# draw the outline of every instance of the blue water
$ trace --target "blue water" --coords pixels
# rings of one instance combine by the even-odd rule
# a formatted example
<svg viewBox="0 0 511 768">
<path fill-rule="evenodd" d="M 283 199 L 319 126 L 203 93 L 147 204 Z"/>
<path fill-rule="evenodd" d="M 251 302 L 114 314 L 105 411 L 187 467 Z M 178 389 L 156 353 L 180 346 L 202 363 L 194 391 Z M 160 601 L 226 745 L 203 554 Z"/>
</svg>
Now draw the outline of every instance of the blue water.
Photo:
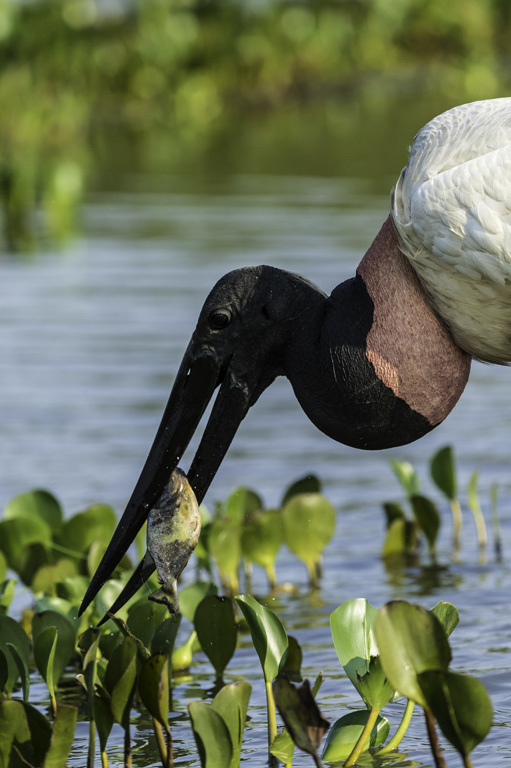
<svg viewBox="0 0 511 768">
<path fill-rule="evenodd" d="M 175 374 L 205 296 L 218 277 L 238 266 L 266 263 L 303 274 L 327 292 L 352 273 L 388 213 L 388 199 L 362 180 L 238 175 L 202 190 L 185 177 L 124 177 L 121 191 L 90 194 L 81 214 L 81 234 L 62 251 L 49 245 L 29 262 L 6 258 L 0 264 L 0 345 L 1 373 L 0 424 L 0 503 L 31 487 L 46 487 L 56 494 L 69 514 L 97 501 L 111 503 L 120 514 L 134 485 L 158 425 Z M 441 598 L 456 603 L 462 620 L 452 639 L 454 669 L 481 676 L 493 698 L 497 726 L 474 754 L 474 766 L 504 766 L 511 758 L 511 700 L 509 592 L 511 539 L 509 370 L 475 364 L 465 394 L 445 423 L 414 445 L 386 452 L 364 453 L 337 444 L 318 432 L 301 411 L 286 380 L 277 380 L 246 417 L 205 501 L 211 505 L 241 483 L 257 489 L 269 506 L 278 502 L 287 483 L 311 471 L 323 479 L 325 492 L 339 510 L 337 534 L 326 552 L 321 593 L 308 593 L 305 570 L 285 551 L 278 561 L 278 577 L 298 584 L 299 596 L 275 598 L 274 607 L 289 631 L 304 645 L 304 672 L 312 678 L 322 669 L 327 677 L 318 699 L 325 715 L 332 721 L 360 702 L 343 676 L 330 640 L 327 616 L 342 601 L 363 595 L 377 606 L 397 596 L 432 606 Z M 425 492 L 435 494 L 426 472 L 429 457 L 439 446 L 453 444 L 458 464 L 462 502 L 471 472 L 478 468 L 480 493 L 487 521 L 489 486 L 498 483 L 504 562 L 496 563 L 490 546 L 487 565 L 478 563 L 474 524 L 466 509 L 460 563 L 451 563 L 451 515 L 442 503 L 443 523 L 438 559 L 445 569 L 431 570 L 426 555 L 418 566 L 394 571 L 385 568 L 379 555 L 384 526 L 381 503 L 402 496 L 388 463 L 393 456 L 411 461 L 421 475 Z M 265 764 L 264 693 L 253 650 L 242 645 L 229 667 L 226 679 L 248 679 L 254 685 L 242 764 L 255 767 Z M 411 759 L 391 757 L 382 765 L 432 765 L 423 723 L 417 713 L 402 748 Z M 188 700 L 201 697 L 213 682 L 208 662 L 199 656 L 192 681 L 178 685 L 175 696 L 177 710 L 185 713 Z M 175 728 L 177 765 L 198 765 L 189 725 L 185 721 Z M 147 740 L 148 722 L 133 730 L 138 744 Z M 401 703 L 389 707 L 392 728 L 398 723 Z M 136 766 L 150 764 L 143 747 L 134 757 Z M 83 765 L 84 754 L 78 741 L 72 764 Z M 265 593 L 265 579 L 256 573 L 255 590 Z M 296 755 L 295 765 L 311 765 L 310 757 Z M 462 765 L 449 747 L 448 766 Z M 186 470 L 194 445 L 181 464 Z M 77 731 L 86 740 L 86 724 Z M 20 592 L 17 606 L 28 599 Z"/>
</svg>

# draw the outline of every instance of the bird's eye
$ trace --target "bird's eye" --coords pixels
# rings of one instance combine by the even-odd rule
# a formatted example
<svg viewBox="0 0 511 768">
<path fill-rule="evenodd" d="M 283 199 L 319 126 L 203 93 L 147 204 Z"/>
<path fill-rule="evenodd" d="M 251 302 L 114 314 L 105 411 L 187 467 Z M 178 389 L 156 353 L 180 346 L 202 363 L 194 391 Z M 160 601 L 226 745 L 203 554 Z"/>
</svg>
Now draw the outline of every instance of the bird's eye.
<svg viewBox="0 0 511 768">
<path fill-rule="evenodd" d="M 229 324 L 231 317 L 229 313 L 225 311 L 213 311 L 209 316 L 208 321 L 210 328 L 214 330 L 219 330 L 225 328 Z"/>
</svg>

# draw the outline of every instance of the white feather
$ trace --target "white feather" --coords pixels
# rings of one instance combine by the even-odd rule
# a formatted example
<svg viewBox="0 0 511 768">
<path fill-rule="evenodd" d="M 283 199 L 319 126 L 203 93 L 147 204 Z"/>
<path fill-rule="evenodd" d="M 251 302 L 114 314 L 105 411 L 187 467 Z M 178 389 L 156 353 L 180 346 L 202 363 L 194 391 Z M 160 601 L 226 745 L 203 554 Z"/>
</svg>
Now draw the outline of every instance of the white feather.
<svg viewBox="0 0 511 768">
<path fill-rule="evenodd" d="M 392 196 L 392 216 L 402 249 L 416 271 L 432 304 L 450 329 L 457 343 L 474 357 L 488 362 L 511 363 L 511 97 L 461 105 L 433 119 L 417 134 L 410 151 L 408 164 L 402 172 Z"/>
</svg>

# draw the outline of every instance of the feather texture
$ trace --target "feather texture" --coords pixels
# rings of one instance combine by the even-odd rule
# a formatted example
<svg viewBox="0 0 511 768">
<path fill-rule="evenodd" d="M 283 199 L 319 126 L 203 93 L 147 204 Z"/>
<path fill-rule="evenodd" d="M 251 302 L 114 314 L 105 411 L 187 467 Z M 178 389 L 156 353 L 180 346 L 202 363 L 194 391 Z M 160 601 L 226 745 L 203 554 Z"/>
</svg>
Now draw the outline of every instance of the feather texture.
<svg viewBox="0 0 511 768">
<path fill-rule="evenodd" d="M 402 251 L 409 259 L 423 285 L 430 302 L 449 328 L 457 344 L 475 358 L 488 362 L 507 364 L 511 361 L 511 97 L 461 105 L 446 112 L 429 122 L 417 135 L 411 148 L 408 163 L 402 172 L 392 196 L 392 217 Z"/>
</svg>

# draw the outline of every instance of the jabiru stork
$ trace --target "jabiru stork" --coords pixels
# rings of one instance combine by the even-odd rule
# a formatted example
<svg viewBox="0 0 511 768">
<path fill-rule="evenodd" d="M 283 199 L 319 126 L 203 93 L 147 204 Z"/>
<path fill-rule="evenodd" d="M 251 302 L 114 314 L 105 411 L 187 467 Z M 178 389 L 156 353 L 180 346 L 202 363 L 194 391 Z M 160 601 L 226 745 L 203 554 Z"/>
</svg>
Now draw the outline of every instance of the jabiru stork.
<svg viewBox="0 0 511 768">
<path fill-rule="evenodd" d="M 82 602 L 81 612 L 89 605 L 130 545 L 181 458 L 216 388 L 220 389 L 187 477 L 200 504 L 243 418 L 277 376 L 286 375 L 305 414 L 324 434 L 345 445 L 371 450 L 403 445 L 419 439 L 445 419 L 463 392 L 473 359 L 507 365 L 511 360 L 511 97 L 468 103 L 445 112 L 428 123 L 415 137 L 407 163 L 391 196 L 391 212 L 352 277 L 339 285 L 328 296 L 302 277 L 266 265 L 233 270 L 218 281 L 207 298 L 180 367 L 149 456 L 119 524 Z M 154 568 L 141 563 L 112 610 L 116 610 L 138 589 Z"/>
</svg>

